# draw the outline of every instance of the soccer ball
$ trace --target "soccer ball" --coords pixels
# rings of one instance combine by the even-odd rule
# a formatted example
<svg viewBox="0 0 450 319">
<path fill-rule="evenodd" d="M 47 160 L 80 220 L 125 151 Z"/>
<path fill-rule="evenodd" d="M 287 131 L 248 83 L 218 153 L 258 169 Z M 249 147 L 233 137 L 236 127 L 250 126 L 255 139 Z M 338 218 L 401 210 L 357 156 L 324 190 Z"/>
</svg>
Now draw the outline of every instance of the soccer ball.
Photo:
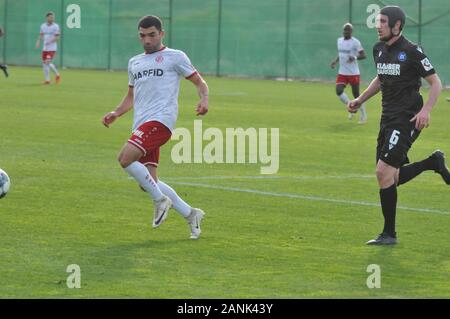
<svg viewBox="0 0 450 319">
<path fill-rule="evenodd" d="M 7 195 L 8 190 L 9 192 L 10 184 L 10 179 L 6 172 L 1 169 L 0 170 L 0 199 Z"/>
</svg>

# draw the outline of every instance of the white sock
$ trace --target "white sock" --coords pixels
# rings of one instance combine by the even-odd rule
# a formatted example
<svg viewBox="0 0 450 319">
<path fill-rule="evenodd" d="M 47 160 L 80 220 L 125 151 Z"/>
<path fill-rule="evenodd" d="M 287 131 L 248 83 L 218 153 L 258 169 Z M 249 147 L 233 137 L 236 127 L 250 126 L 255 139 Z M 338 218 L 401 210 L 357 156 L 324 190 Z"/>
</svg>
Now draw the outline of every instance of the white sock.
<svg viewBox="0 0 450 319">
<path fill-rule="evenodd" d="M 49 66 L 58 77 L 59 75 L 58 71 L 56 67 L 53 63 L 50 63 Z"/>
<path fill-rule="evenodd" d="M 127 173 L 135 179 L 146 191 L 151 196 L 153 200 L 160 200 L 163 196 L 163 194 L 145 166 L 142 163 L 135 161 L 125 168 L 124 169 Z"/>
<path fill-rule="evenodd" d="M 191 212 L 192 207 L 187 204 L 184 200 L 179 197 L 175 190 L 171 188 L 171 187 L 160 180 L 159 180 L 157 184 L 162 192 L 171 199 L 173 204 L 173 208 L 178 212 L 185 217 L 189 216 Z"/>
<path fill-rule="evenodd" d="M 360 117 L 361 115 L 361 119 L 367 119 L 367 115 L 366 111 L 365 104 L 363 103 L 360 108 L 361 113 Z"/>
<path fill-rule="evenodd" d="M 43 69 L 45 78 L 46 81 L 50 81 L 50 70 L 48 65 L 44 63 L 43 65 Z"/>
<path fill-rule="evenodd" d="M 343 92 L 340 96 L 339 94 L 339 98 L 346 106 L 350 100 L 349 99 L 345 92 Z"/>
</svg>

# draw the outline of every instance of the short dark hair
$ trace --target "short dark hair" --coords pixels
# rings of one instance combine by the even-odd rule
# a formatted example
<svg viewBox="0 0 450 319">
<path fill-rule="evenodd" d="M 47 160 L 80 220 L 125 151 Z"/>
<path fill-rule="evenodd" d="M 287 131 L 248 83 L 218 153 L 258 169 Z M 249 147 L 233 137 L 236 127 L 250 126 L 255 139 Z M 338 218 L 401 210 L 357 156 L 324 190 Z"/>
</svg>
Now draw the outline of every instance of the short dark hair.
<svg viewBox="0 0 450 319">
<path fill-rule="evenodd" d="M 154 26 L 158 31 L 162 31 L 162 22 L 160 18 L 156 16 L 143 16 L 139 21 L 138 25 L 138 29 L 141 28 L 149 28 Z"/>
<path fill-rule="evenodd" d="M 50 16 L 51 15 L 55 16 L 54 15 L 54 12 L 50 11 L 46 13 L 46 17 Z"/>
</svg>

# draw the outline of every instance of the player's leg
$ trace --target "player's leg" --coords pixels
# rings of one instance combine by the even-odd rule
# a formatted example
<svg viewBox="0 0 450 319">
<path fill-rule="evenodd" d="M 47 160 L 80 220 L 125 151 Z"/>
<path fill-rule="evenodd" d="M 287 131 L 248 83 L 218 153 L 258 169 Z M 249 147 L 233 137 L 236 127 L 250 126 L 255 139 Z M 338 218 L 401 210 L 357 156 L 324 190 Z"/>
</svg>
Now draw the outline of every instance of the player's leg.
<svg viewBox="0 0 450 319">
<path fill-rule="evenodd" d="M 336 83 L 336 94 L 342 102 L 346 105 L 347 105 L 350 100 L 344 91 L 346 86 L 346 84 L 344 83 Z"/>
<path fill-rule="evenodd" d="M 339 74 L 336 79 L 336 94 L 342 102 L 346 105 L 348 104 L 350 100 L 344 91 L 347 83 L 346 81 L 347 81 L 346 77 Z M 354 114 L 355 113 L 352 113 L 348 112 L 348 118 L 351 119 L 353 118 Z"/>
<path fill-rule="evenodd" d="M 201 222 L 205 214 L 202 210 L 198 208 L 194 208 L 189 205 L 178 195 L 174 189 L 167 184 L 159 180 L 158 185 L 163 193 L 171 199 L 173 204 L 173 208 L 183 216 L 187 221 L 189 225 L 191 232 L 190 239 L 198 239 L 201 233 Z"/>
<path fill-rule="evenodd" d="M 8 68 L 7 65 L 3 64 L 0 64 L 0 68 L 3 72 L 6 78 L 7 77 L 9 76 L 8 72 Z"/>
<path fill-rule="evenodd" d="M 148 170 L 159 187 L 163 194 L 170 198 L 172 202 L 172 207 L 184 217 L 187 221 L 189 225 L 191 232 L 191 239 L 196 239 L 200 237 L 201 231 L 201 222 L 205 214 L 201 209 L 195 208 L 192 207 L 188 204 L 178 195 L 174 189 L 167 184 L 160 180 L 157 176 L 157 167 L 159 160 L 159 148 L 149 153 L 139 161 L 145 164 Z"/>
<path fill-rule="evenodd" d="M 378 136 L 376 158 L 377 159 L 376 174 L 380 190 L 379 191 L 380 200 L 384 221 L 384 227 L 382 233 L 376 238 L 367 242 L 368 245 L 374 245 L 397 244 L 395 228 L 397 199 L 397 184 L 399 167 L 407 160 L 406 154 L 409 148 L 403 140 L 408 138 L 399 130 L 391 128 L 387 128 L 382 125 Z"/>
<path fill-rule="evenodd" d="M 397 190 L 396 177 L 398 173 L 398 168 L 392 166 L 379 159 L 376 170 L 376 174 L 378 182 L 380 188 L 379 193 L 381 206 L 384 219 L 384 227 L 380 236 L 374 240 L 369 241 L 368 244 L 396 244 L 396 233 L 395 229 L 397 198 Z"/>
<path fill-rule="evenodd" d="M 56 67 L 53 63 L 52 60 L 49 64 L 50 69 L 55 73 L 56 77 L 59 77 L 60 75 Z"/>
<path fill-rule="evenodd" d="M 49 64 L 50 69 L 55 73 L 55 80 L 56 84 L 59 84 L 60 82 L 61 77 L 59 72 L 55 65 L 53 63 L 53 59 L 56 52 L 53 52 L 52 57 Z"/>
<path fill-rule="evenodd" d="M 42 65 L 44 76 L 45 79 L 44 84 L 50 84 L 50 69 L 48 63 L 49 65 L 49 59 L 50 57 L 47 51 L 42 51 L 41 55 L 42 61 Z"/>
<path fill-rule="evenodd" d="M 126 172 L 136 180 L 142 189 L 146 191 L 150 195 L 154 202 L 154 208 L 153 227 L 155 228 L 161 225 L 166 219 L 172 203 L 169 198 L 162 193 L 156 182 L 147 169 L 139 160 L 144 154 L 143 150 L 129 142 L 123 146 L 123 148 L 119 155 L 119 162 Z"/>
<path fill-rule="evenodd" d="M 143 155 L 143 151 L 136 146 L 130 143 L 126 143 L 121 150 L 119 155 L 118 160 L 123 169 L 139 183 L 142 187 L 144 189 L 149 193 L 153 200 L 158 200 L 162 199 L 163 195 L 156 183 L 152 177 L 149 173 L 147 169 L 139 160 Z"/>
<path fill-rule="evenodd" d="M 50 69 L 48 64 L 48 60 L 44 60 L 42 65 L 43 67 L 44 77 L 45 79 L 44 84 L 50 84 Z"/>
<path fill-rule="evenodd" d="M 442 178 L 447 185 L 450 185 L 450 173 L 448 168 L 445 162 L 445 155 L 441 150 L 436 150 L 427 158 L 421 161 L 416 162 L 408 165 L 401 166 L 399 172 L 397 180 L 397 186 L 407 183 L 425 171 L 431 170 L 441 175 Z M 409 148 L 419 136 L 421 131 L 415 129 L 415 123 L 410 123 L 409 126 L 410 137 L 410 141 Z M 409 163 L 409 160 L 406 162 Z"/>
<path fill-rule="evenodd" d="M 360 87 L 359 76 L 351 85 L 352 89 L 352 93 L 355 99 L 360 96 Z M 365 106 L 365 103 L 363 103 L 360 108 L 361 113 L 360 116 L 358 124 L 363 124 L 367 122 L 367 114 Z"/>
<path fill-rule="evenodd" d="M 419 175 L 423 172 L 428 170 L 432 170 L 437 173 L 441 175 L 442 178 L 447 185 L 450 185 L 450 173 L 448 168 L 445 162 L 445 156 L 443 152 L 439 150 L 433 152 L 429 157 L 421 161 L 416 162 L 408 165 L 402 166 L 399 171 L 398 181 L 398 185 L 405 184 Z"/>
</svg>

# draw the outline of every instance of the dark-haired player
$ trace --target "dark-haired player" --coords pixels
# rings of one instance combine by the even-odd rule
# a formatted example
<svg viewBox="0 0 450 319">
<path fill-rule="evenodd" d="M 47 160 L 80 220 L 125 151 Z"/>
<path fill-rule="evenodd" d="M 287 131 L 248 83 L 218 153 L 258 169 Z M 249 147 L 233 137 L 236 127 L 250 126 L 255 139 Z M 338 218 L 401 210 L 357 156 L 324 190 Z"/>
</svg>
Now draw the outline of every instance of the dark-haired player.
<svg viewBox="0 0 450 319">
<path fill-rule="evenodd" d="M 407 155 L 408 151 L 423 129 L 429 125 L 431 111 L 436 102 L 442 87 L 441 82 L 432 65 L 422 48 L 406 39 L 402 34 L 406 19 L 405 14 L 401 8 L 396 6 L 385 6 L 378 14 L 376 27 L 380 41 L 373 46 L 373 56 L 377 71 L 377 75 L 366 90 L 356 99 L 350 102 L 348 106 L 349 111 L 354 112 L 366 101 L 380 91 L 382 92 L 382 112 L 376 156 L 377 164 L 376 173 L 380 191 L 380 200 L 385 222 L 383 231 L 378 237 L 366 243 L 370 245 L 397 244 L 397 239 L 395 226 L 397 199 L 397 187 L 411 180 L 426 170 L 432 170 L 441 175 L 446 184 L 450 184 L 450 174 L 446 166 L 444 155 L 440 150 L 436 151 L 427 158 L 421 161 L 406 165 L 409 161 Z M 425 79 L 430 85 L 428 101 L 424 102 L 419 90 L 421 86 L 421 78 Z"/>
<path fill-rule="evenodd" d="M 128 64 L 129 84 L 128 92 L 116 109 L 106 114 L 101 122 L 107 127 L 119 117 L 134 108 L 134 114 L 133 133 L 120 152 L 118 160 L 123 169 L 138 182 L 154 201 L 154 207 L 153 228 L 161 225 L 167 217 L 168 211 L 172 207 L 186 219 L 190 227 L 191 239 L 197 239 L 201 232 L 200 224 L 205 212 L 197 208 L 193 208 L 180 198 L 172 188 L 157 178 L 157 168 L 159 161 L 160 147 L 170 139 L 178 114 L 178 96 L 181 77 L 189 80 L 196 86 L 200 99 L 196 109 L 197 115 L 205 115 L 208 110 L 208 86 L 201 76 L 196 70 L 184 52 L 165 47 L 162 43 L 164 35 L 161 20 L 155 16 L 145 16 L 139 22 L 138 27 L 140 40 L 145 52 L 130 59 Z"/>
<path fill-rule="evenodd" d="M 52 61 L 56 53 L 57 49 L 57 43 L 60 38 L 60 29 L 59 25 L 54 22 L 55 18 L 53 11 L 46 14 L 46 22 L 40 26 L 40 34 L 38 39 L 36 43 L 36 48 L 39 49 L 41 40 L 43 41 L 42 56 L 42 63 L 45 79 L 44 84 L 50 84 L 50 69 L 55 73 L 55 81 L 57 85 L 60 82 L 61 78 L 60 74 L 55 66 Z"/>
</svg>

